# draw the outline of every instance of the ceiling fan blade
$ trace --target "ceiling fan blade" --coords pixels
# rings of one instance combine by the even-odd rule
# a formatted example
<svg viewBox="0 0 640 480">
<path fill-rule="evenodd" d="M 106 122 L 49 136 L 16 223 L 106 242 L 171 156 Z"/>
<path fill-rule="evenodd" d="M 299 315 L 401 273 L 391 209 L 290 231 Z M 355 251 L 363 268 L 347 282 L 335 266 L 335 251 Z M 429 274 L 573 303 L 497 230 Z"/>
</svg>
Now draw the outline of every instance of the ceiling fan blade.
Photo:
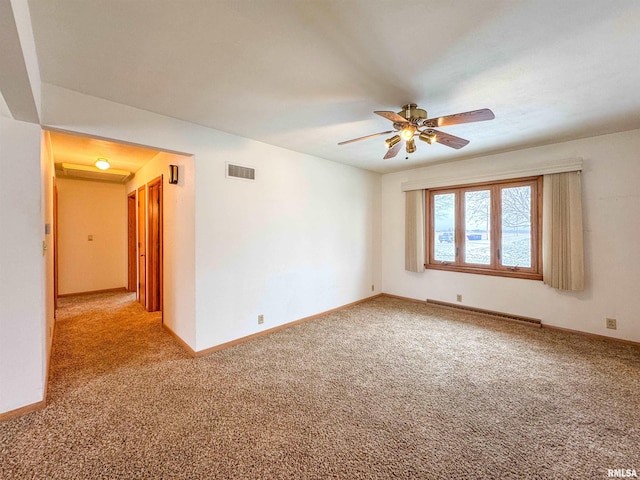
<svg viewBox="0 0 640 480">
<path fill-rule="evenodd" d="M 383 159 L 389 159 L 395 157 L 403 146 L 404 146 L 405 142 L 401 141 L 400 141 L 390 148 L 388 150 Z"/>
<path fill-rule="evenodd" d="M 468 140 L 458 137 L 440 131 L 432 130 L 428 131 L 436 134 L 436 142 L 447 146 L 455 149 L 459 149 L 467 145 L 469 142 Z"/>
<path fill-rule="evenodd" d="M 472 111 L 461 113 L 425 120 L 423 123 L 424 126 L 433 127 L 440 127 L 483 121 L 495 119 L 494 113 L 489 109 L 481 109 Z"/>
<path fill-rule="evenodd" d="M 387 134 L 392 133 L 395 131 L 393 130 L 391 131 L 387 131 L 373 134 L 345 141 L 339 142 L 338 145 L 342 145 L 352 143 L 358 141 L 363 140 L 374 137 Z"/>
<path fill-rule="evenodd" d="M 390 111 L 374 111 L 374 113 L 379 115 L 395 123 L 406 123 L 407 121 L 408 120 L 394 112 Z"/>
</svg>

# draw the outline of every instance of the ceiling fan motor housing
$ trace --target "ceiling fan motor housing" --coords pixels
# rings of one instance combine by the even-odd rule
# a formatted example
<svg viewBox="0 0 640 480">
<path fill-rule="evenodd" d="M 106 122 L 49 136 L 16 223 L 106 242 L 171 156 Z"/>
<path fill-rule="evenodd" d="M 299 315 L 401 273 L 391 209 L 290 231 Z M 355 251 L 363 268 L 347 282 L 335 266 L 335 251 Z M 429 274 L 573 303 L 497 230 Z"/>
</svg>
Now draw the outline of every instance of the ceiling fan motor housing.
<svg viewBox="0 0 640 480">
<path fill-rule="evenodd" d="M 417 123 L 421 120 L 427 119 L 427 111 L 423 109 L 419 109 L 416 104 L 411 103 L 403 106 L 401 111 L 398 114 L 409 121 L 413 123 Z"/>
</svg>

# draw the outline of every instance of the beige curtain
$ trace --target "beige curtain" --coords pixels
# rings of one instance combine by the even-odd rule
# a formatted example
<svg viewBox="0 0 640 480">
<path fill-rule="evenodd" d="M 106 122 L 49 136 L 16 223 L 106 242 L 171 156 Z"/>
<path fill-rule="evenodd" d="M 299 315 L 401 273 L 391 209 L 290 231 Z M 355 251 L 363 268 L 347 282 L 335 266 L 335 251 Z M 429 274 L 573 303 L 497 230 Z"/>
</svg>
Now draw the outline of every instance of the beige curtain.
<svg viewBox="0 0 640 480">
<path fill-rule="evenodd" d="M 544 175 L 543 200 L 543 279 L 544 283 L 558 289 L 576 291 L 584 290 L 583 230 L 582 215 L 581 184 L 579 171 Z"/>
<path fill-rule="evenodd" d="M 425 220 L 424 203 L 424 190 L 413 190 L 406 192 L 405 227 L 405 270 L 413 272 L 423 272 L 425 260 L 425 228 L 424 224 Z"/>
</svg>

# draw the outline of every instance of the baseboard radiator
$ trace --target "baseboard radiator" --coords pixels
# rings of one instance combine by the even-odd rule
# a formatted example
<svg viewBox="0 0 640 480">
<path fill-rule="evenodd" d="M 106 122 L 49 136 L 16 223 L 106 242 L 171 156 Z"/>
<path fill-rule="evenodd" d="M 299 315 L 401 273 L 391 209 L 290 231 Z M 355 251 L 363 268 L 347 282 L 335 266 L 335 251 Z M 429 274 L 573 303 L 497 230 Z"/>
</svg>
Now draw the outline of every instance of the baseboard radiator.
<svg viewBox="0 0 640 480">
<path fill-rule="evenodd" d="M 507 320 L 516 322 L 539 328 L 542 326 L 541 320 L 533 318 L 488 310 L 462 305 L 438 301 L 437 300 L 427 299 L 425 303 L 436 305 L 447 308 L 457 310 L 461 310 L 484 315 L 490 316 L 495 318 Z"/>
</svg>

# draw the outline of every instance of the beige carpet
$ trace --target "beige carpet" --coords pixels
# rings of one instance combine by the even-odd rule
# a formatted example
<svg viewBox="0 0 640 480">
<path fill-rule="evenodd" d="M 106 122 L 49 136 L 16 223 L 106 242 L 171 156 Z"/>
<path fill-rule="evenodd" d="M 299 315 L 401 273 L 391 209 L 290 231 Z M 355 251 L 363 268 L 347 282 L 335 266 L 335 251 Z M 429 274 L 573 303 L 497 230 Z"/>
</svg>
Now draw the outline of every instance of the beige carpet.
<svg viewBox="0 0 640 480">
<path fill-rule="evenodd" d="M 634 468 L 640 473 L 640 348 L 444 310 L 436 307 L 384 297 L 194 360 L 161 328 L 158 314 L 146 314 L 130 295 L 105 294 L 61 300 L 53 353 L 48 408 L 0 425 L 0 479 L 192 478 L 197 479 L 508 479 L 604 479 L 609 468 Z"/>
</svg>

